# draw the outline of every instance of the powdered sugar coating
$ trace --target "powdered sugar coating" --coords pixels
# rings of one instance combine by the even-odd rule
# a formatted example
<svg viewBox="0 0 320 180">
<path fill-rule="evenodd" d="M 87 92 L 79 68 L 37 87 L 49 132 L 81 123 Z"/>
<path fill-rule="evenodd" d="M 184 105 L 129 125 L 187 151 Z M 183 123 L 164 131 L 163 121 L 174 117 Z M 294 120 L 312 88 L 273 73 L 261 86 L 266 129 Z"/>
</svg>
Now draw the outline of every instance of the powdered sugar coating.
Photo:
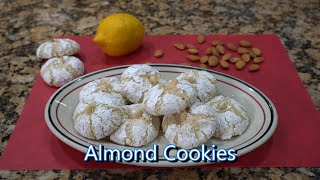
<svg viewBox="0 0 320 180">
<path fill-rule="evenodd" d="M 165 84 L 159 84 L 149 90 L 150 91 L 146 94 L 143 102 L 144 108 L 150 114 L 159 116 L 162 115 L 166 115 L 180 112 L 189 107 L 195 102 L 196 92 L 196 90 L 193 85 L 192 85 L 188 82 L 183 80 L 179 80 L 177 85 L 170 89 L 167 85 L 171 83 Z"/>
<path fill-rule="evenodd" d="M 59 87 L 65 84 L 82 75 L 83 75 L 84 71 L 84 66 L 82 62 L 77 58 L 72 56 L 64 56 L 60 58 L 52 58 L 50 59 L 42 66 L 41 71 L 41 75 L 43 79 L 48 85 L 53 86 Z"/>
<path fill-rule="evenodd" d="M 245 108 L 239 103 L 233 99 L 221 95 L 214 98 L 208 102 L 206 104 L 211 106 L 217 113 L 217 119 L 216 117 L 217 124 L 217 128 L 214 137 L 220 138 L 225 140 L 226 139 L 232 139 L 230 138 L 237 135 L 241 135 L 246 130 L 249 125 L 249 117 L 247 116 Z"/>
<path fill-rule="evenodd" d="M 216 122 L 214 119 L 216 115 L 212 108 L 207 105 L 199 105 L 201 106 L 191 107 L 190 112 L 184 111 L 180 113 L 164 116 L 162 124 L 164 135 L 170 143 L 174 144 L 179 147 L 188 149 L 192 148 L 197 147 L 201 144 L 204 143 L 212 137 L 215 131 L 216 127 Z"/>
<path fill-rule="evenodd" d="M 46 42 L 40 45 L 37 50 L 36 53 L 37 57 L 43 59 L 49 59 L 55 57 L 70 56 L 76 54 L 80 51 L 80 47 L 78 43 L 70 39 L 53 39 L 52 41 Z"/>
<path fill-rule="evenodd" d="M 160 74 L 159 71 L 152 67 L 148 65 L 143 64 L 141 65 L 133 65 L 127 68 L 121 77 L 121 83 L 124 87 L 122 92 L 127 98 L 130 102 L 135 103 L 140 103 L 143 101 L 144 95 L 148 90 L 157 84 L 158 84 L 160 78 Z"/>
<path fill-rule="evenodd" d="M 124 122 L 110 137 L 111 140 L 119 144 L 137 147 L 145 145 L 154 140 L 158 135 L 160 125 L 160 121 L 158 117 L 150 115 L 149 113 L 144 112 L 141 104 L 135 104 L 131 105 L 123 106 L 125 114 Z"/>
<path fill-rule="evenodd" d="M 183 73 L 182 73 L 176 78 L 179 80 L 186 80 L 195 85 L 197 90 L 197 97 L 200 101 L 204 103 L 210 101 L 208 100 L 212 99 L 216 92 L 216 79 L 213 74 L 206 71 L 203 71 L 194 70 Z"/>
<path fill-rule="evenodd" d="M 102 104 L 98 104 L 92 103 L 88 104 L 81 102 L 77 105 L 73 116 L 74 122 L 74 127 L 77 132 L 83 136 L 94 140 L 98 140 L 106 137 L 115 131 L 120 125 L 123 120 L 123 112 L 121 107 L 104 105 Z"/>
<path fill-rule="evenodd" d="M 82 101 L 86 103 L 97 103 L 109 105 L 120 106 L 125 105 L 126 101 L 125 100 L 121 94 L 122 87 L 120 83 L 120 79 L 116 77 L 110 77 L 106 78 L 103 78 L 95 80 L 85 85 L 80 92 L 79 97 L 80 101 Z"/>
</svg>

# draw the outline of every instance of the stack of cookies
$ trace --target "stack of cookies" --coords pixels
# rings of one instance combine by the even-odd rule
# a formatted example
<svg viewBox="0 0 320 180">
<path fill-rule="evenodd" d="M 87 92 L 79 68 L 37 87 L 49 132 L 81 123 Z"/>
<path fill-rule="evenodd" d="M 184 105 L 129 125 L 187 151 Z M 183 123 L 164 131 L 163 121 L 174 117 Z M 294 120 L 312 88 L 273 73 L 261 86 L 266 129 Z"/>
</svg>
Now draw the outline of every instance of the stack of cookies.
<svg viewBox="0 0 320 180">
<path fill-rule="evenodd" d="M 44 43 L 39 46 L 36 53 L 37 57 L 41 59 L 47 59 L 47 60 L 41 69 L 41 75 L 43 79 L 47 84 L 51 86 L 60 87 L 65 84 L 80 76 L 84 74 L 84 66 L 82 62 L 77 57 L 73 56 L 79 52 L 80 48 L 79 44 L 74 41 L 70 39 L 55 39 Z"/>
<path fill-rule="evenodd" d="M 206 71 L 200 71 L 194 70 L 180 74 L 177 78 L 168 82 L 161 79 L 161 73 L 149 65 L 134 65 L 127 68 L 120 78 L 112 77 L 99 79 L 86 84 L 81 91 L 79 95 L 80 102 L 76 108 L 74 115 L 74 124 L 75 130 L 83 136 L 95 140 L 108 138 L 112 141 L 119 144 L 137 147 L 145 145 L 157 138 L 160 128 L 169 142 L 179 147 L 188 149 L 197 147 L 201 144 L 206 143 L 210 138 L 214 137 L 222 139 L 229 139 L 234 136 L 240 135 L 245 131 L 249 124 L 249 119 L 244 108 L 237 102 L 230 98 L 222 96 L 216 96 L 216 79 L 213 74 Z"/>
</svg>

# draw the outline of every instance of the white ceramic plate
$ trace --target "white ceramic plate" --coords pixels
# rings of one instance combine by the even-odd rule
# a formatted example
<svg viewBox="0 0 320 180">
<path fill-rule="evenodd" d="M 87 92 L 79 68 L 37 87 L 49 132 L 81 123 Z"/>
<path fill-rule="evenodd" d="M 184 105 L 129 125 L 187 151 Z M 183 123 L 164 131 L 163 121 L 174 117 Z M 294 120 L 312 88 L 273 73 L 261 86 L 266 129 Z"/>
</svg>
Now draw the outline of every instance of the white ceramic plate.
<svg viewBox="0 0 320 180">
<path fill-rule="evenodd" d="M 272 135 L 276 128 L 278 120 L 276 109 L 269 99 L 260 91 L 254 87 L 243 81 L 228 75 L 218 72 L 205 70 L 214 74 L 218 81 L 217 85 L 218 93 L 233 98 L 239 102 L 245 107 L 250 118 L 250 124 L 247 130 L 240 136 L 235 137 L 230 140 L 224 140 L 212 139 L 207 142 L 208 147 L 214 144 L 221 148 L 227 149 L 232 148 L 236 149 L 238 157 L 251 151 L 265 143 Z M 50 130 L 63 142 L 76 149 L 85 153 L 89 145 L 94 145 L 103 144 L 105 148 L 117 148 L 122 150 L 129 147 L 116 144 L 111 141 L 107 140 L 94 141 L 86 138 L 77 133 L 73 127 L 73 116 L 74 110 L 79 101 L 79 93 L 82 87 L 89 82 L 103 77 L 120 76 L 128 66 L 119 66 L 94 72 L 81 77 L 65 85 L 56 91 L 49 100 L 46 106 L 45 113 L 45 120 Z M 152 142 L 141 148 L 147 149 L 154 144 L 158 144 L 160 156 L 158 163 L 142 162 L 137 163 L 135 162 L 129 163 L 134 165 L 147 166 L 191 166 L 208 164 L 204 162 L 195 163 L 191 161 L 184 163 L 180 162 L 172 163 L 165 160 L 162 156 L 162 151 L 165 146 L 169 144 L 165 137 L 160 133 L 159 137 Z M 178 65 L 154 64 L 152 66 L 161 72 L 163 79 L 173 79 L 180 73 L 192 70 L 198 68 Z M 175 154 L 172 150 L 170 156 Z"/>
</svg>

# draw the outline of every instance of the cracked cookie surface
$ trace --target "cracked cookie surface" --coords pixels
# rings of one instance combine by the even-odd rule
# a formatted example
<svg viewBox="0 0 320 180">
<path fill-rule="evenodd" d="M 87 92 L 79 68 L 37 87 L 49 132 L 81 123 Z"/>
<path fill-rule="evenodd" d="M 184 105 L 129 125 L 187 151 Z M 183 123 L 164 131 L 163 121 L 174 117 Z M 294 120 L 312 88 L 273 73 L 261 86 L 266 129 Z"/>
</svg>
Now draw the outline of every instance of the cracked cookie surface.
<svg viewBox="0 0 320 180">
<path fill-rule="evenodd" d="M 82 102 L 80 102 L 77 106 L 75 110 L 73 118 L 74 122 L 74 127 L 77 132 L 83 136 L 94 140 L 98 140 L 106 137 L 115 131 L 120 125 L 123 121 L 123 111 L 121 107 L 115 106 L 111 106 L 103 104 L 91 103 L 87 104 Z"/>
<path fill-rule="evenodd" d="M 143 106 L 140 104 L 134 104 L 132 105 L 123 106 L 124 114 L 124 121 L 118 129 L 114 133 L 110 135 L 110 139 L 116 143 L 123 145 L 125 145 L 137 147 L 145 145 L 149 143 L 155 139 L 158 135 L 160 126 L 160 122 L 159 118 L 148 113 L 143 110 Z"/>
<path fill-rule="evenodd" d="M 187 81 L 183 80 L 176 80 L 176 79 L 164 84 L 159 84 L 149 90 L 144 99 L 143 104 L 144 108 L 148 113 L 159 116 L 162 115 L 166 115 L 180 112 L 190 107 L 195 102 L 196 98 L 196 90 L 194 86 Z"/>
<path fill-rule="evenodd" d="M 70 56 L 76 54 L 80 51 L 80 47 L 78 43 L 70 39 L 65 39 L 67 38 L 63 39 L 54 39 L 50 41 L 44 43 L 39 46 L 36 52 L 37 57 L 41 59 L 49 59 L 55 57 Z"/>
<path fill-rule="evenodd" d="M 47 84 L 51 86 L 60 87 L 65 84 L 80 76 L 84 74 L 84 66 L 82 62 L 76 57 L 70 56 L 62 56 L 64 57 L 56 58 L 52 58 L 47 61 L 42 67 L 40 72 L 43 79 Z"/>
<path fill-rule="evenodd" d="M 217 120 L 217 128 L 214 137 L 220 138 L 224 140 L 229 139 L 231 139 L 233 136 L 242 135 L 249 125 L 250 121 L 245 109 L 242 105 L 233 99 L 219 95 L 221 96 L 217 96 L 208 102 L 206 104 L 212 107 L 217 113 L 216 122 Z"/>
<path fill-rule="evenodd" d="M 127 68 L 121 77 L 121 83 L 123 86 L 123 90 L 122 92 L 130 102 L 137 104 L 142 102 L 145 94 L 151 88 L 158 84 L 160 79 L 160 75 L 159 71 L 148 65 L 143 64 L 139 65 L 133 65 Z"/>
<path fill-rule="evenodd" d="M 116 77 L 110 77 L 106 78 L 103 78 L 95 80 L 85 85 L 82 89 L 79 94 L 79 98 L 81 102 L 82 101 L 86 103 L 97 103 L 109 105 L 121 106 L 126 104 L 126 100 L 125 99 L 122 95 L 121 93 L 122 87 L 120 83 L 120 79 Z"/>
<path fill-rule="evenodd" d="M 192 148 L 197 147 L 201 144 L 204 143 L 212 137 L 215 131 L 216 127 L 216 121 L 213 119 L 216 117 L 216 113 L 212 109 L 210 106 L 202 104 L 200 105 L 192 106 L 189 111 L 185 110 L 179 113 L 164 116 L 162 124 L 162 128 L 165 136 L 169 142 L 178 146 L 179 147 L 188 149 Z"/>
<path fill-rule="evenodd" d="M 216 92 L 216 83 L 217 81 L 213 74 L 205 71 L 192 70 L 184 73 L 182 73 L 176 78 L 179 80 L 185 80 L 196 86 L 197 92 L 197 98 L 200 102 L 204 103 L 209 101 L 209 100 L 213 98 Z"/>
</svg>

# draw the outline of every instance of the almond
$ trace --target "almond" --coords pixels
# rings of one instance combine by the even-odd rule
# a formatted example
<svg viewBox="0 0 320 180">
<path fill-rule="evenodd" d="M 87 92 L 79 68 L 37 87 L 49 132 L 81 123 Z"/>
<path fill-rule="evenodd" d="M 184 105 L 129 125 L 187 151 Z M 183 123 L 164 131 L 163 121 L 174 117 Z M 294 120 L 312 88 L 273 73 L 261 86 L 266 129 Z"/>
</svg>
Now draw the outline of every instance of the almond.
<svg viewBox="0 0 320 180">
<path fill-rule="evenodd" d="M 260 63 L 264 61 L 264 58 L 262 57 L 257 57 L 253 59 L 253 62 L 256 63 Z"/>
<path fill-rule="evenodd" d="M 220 61 L 220 65 L 225 69 L 228 69 L 229 67 L 229 63 L 226 61 Z"/>
<path fill-rule="evenodd" d="M 211 55 L 212 53 L 212 49 L 213 48 L 209 47 L 205 50 L 205 54 L 207 55 Z"/>
<path fill-rule="evenodd" d="M 221 45 L 225 44 L 221 41 L 219 40 L 214 40 L 214 42 L 213 40 L 211 44 L 214 46 Z"/>
<path fill-rule="evenodd" d="M 198 35 L 197 40 L 197 41 L 199 44 L 203 44 L 205 41 L 205 35 Z"/>
<path fill-rule="evenodd" d="M 241 58 L 237 57 L 233 57 L 228 60 L 232 63 L 236 63 L 236 62 L 241 60 Z"/>
<path fill-rule="evenodd" d="M 249 71 L 253 72 L 256 71 L 260 68 L 259 64 L 251 64 L 249 67 Z"/>
<path fill-rule="evenodd" d="M 235 65 L 236 67 L 236 69 L 240 70 L 244 68 L 246 64 L 246 62 L 241 60 L 237 61 Z"/>
<path fill-rule="evenodd" d="M 245 62 L 249 62 L 251 57 L 250 56 L 249 54 L 243 54 L 241 57 L 241 59 L 245 61 Z"/>
<path fill-rule="evenodd" d="M 251 64 L 249 67 L 249 71 L 253 72 L 258 70 L 260 66 L 257 64 Z"/>
<path fill-rule="evenodd" d="M 249 54 L 253 59 L 254 57 L 255 59 L 256 55 L 253 51 L 249 51 L 248 55 Z"/>
<path fill-rule="evenodd" d="M 156 76 L 153 75 L 149 77 L 149 79 L 152 85 L 154 85 L 158 84 L 158 80 L 157 80 Z"/>
<path fill-rule="evenodd" d="M 224 54 L 224 47 L 221 45 L 217 45 L 216 48 L 220 54 Z"/>
<path fill-rule="evenodd" d="M 182 50 L 183 50 L 187 47 L 183 44 L 181 43 L 175 43 L 174 45 L 177 49 Z"/>
<path fill-rule="evenodd" d="M 164 54 L 163 50 L 159 49 L 157 49 L 154 54 L 155 57 L 158 58 L 162 57 Z"/>
<path fill-rule="evenodd" d="M 188 55 L 187 58 L 191 61 L 199 61 L 200 60 L 200 56 L 194 55 Z"/>
<path fill-rule="evenodd" d="M 228 53 L 224 55 L 223 55 L 221 60 L 224 61 L 228 60 L 233 56 L 229 53 Z"/>
<path fill-rule="evenodd" d="M 226 46 L 228 50 L 229 49 L 231 51 L 237 51 L 237 46 L 236 45 L 232 43 L 228 43 Z"/>
<path fill-rule="evenodd" d="M 208 62 L 209 66 L 213 67 L 218 65 L 219 61 L 218 57 L 217 57 L 213 55 L 214 56 L 210 56 L 208 60 Z"/>
<path fill-rule="evenodd" d="M 167 86 L 167 87 L 171 89 L 172 88 L 176 87 L 177 83 L 178 85 L 178 81 L 179 80 L 175 79 L 171 81 L 170 81 Z"/>
<path fill-rule="evenodd" d="M 218 57 L 219 57 L 219 50 L 218 52 L 217 48 L 213 47 L 211 48 L 212 54 L 213 55 L 214 55 Z"/>
<path fill-rule="evenodd" d="M 186 48 L 189 49 L 195 49 L 196 47 L 192 44 L 186 44 Z"/>
<path fill-rule="evenodd" d="M 241 45 L 239 46 L 246 47 L 251 47 L 252 45 L 252 43 L 250 41 L 246 40 L 241 40 L 239 44 Z"/>
<path fill-rule="evenodd" d="M 205 64 L 201 64 L 203 63 L 199 64 L 200 69 L 201 68 L 203 68 L 207 69 L 209 67 Z"/>
<path fill-rule="evenodd" d="M 200 62 L 204 64 L 205 62 L 206 64 L 209 58 L 208 56 L 203 56 L 200 58 Z"/>
<path fill-rule="evenodd" d="M 241 47 L 239 47 L 237 51 L 238 54 L 242 54 L 249 53 L 249 50 L 245 48 Z"/>
<path fill-rule="evenodd" d="M 198 54 L 200 52 L 196 49 L 189 49 L 187 50 L 189 54 Z"/>
<path fill-rule="evenodd" d="M 252 48 L 253 53 L 257 55 L 258 56 L 259 56 L 263 53 L 262 52 L 260 49 L 256 48 Z"/>
</svg>

